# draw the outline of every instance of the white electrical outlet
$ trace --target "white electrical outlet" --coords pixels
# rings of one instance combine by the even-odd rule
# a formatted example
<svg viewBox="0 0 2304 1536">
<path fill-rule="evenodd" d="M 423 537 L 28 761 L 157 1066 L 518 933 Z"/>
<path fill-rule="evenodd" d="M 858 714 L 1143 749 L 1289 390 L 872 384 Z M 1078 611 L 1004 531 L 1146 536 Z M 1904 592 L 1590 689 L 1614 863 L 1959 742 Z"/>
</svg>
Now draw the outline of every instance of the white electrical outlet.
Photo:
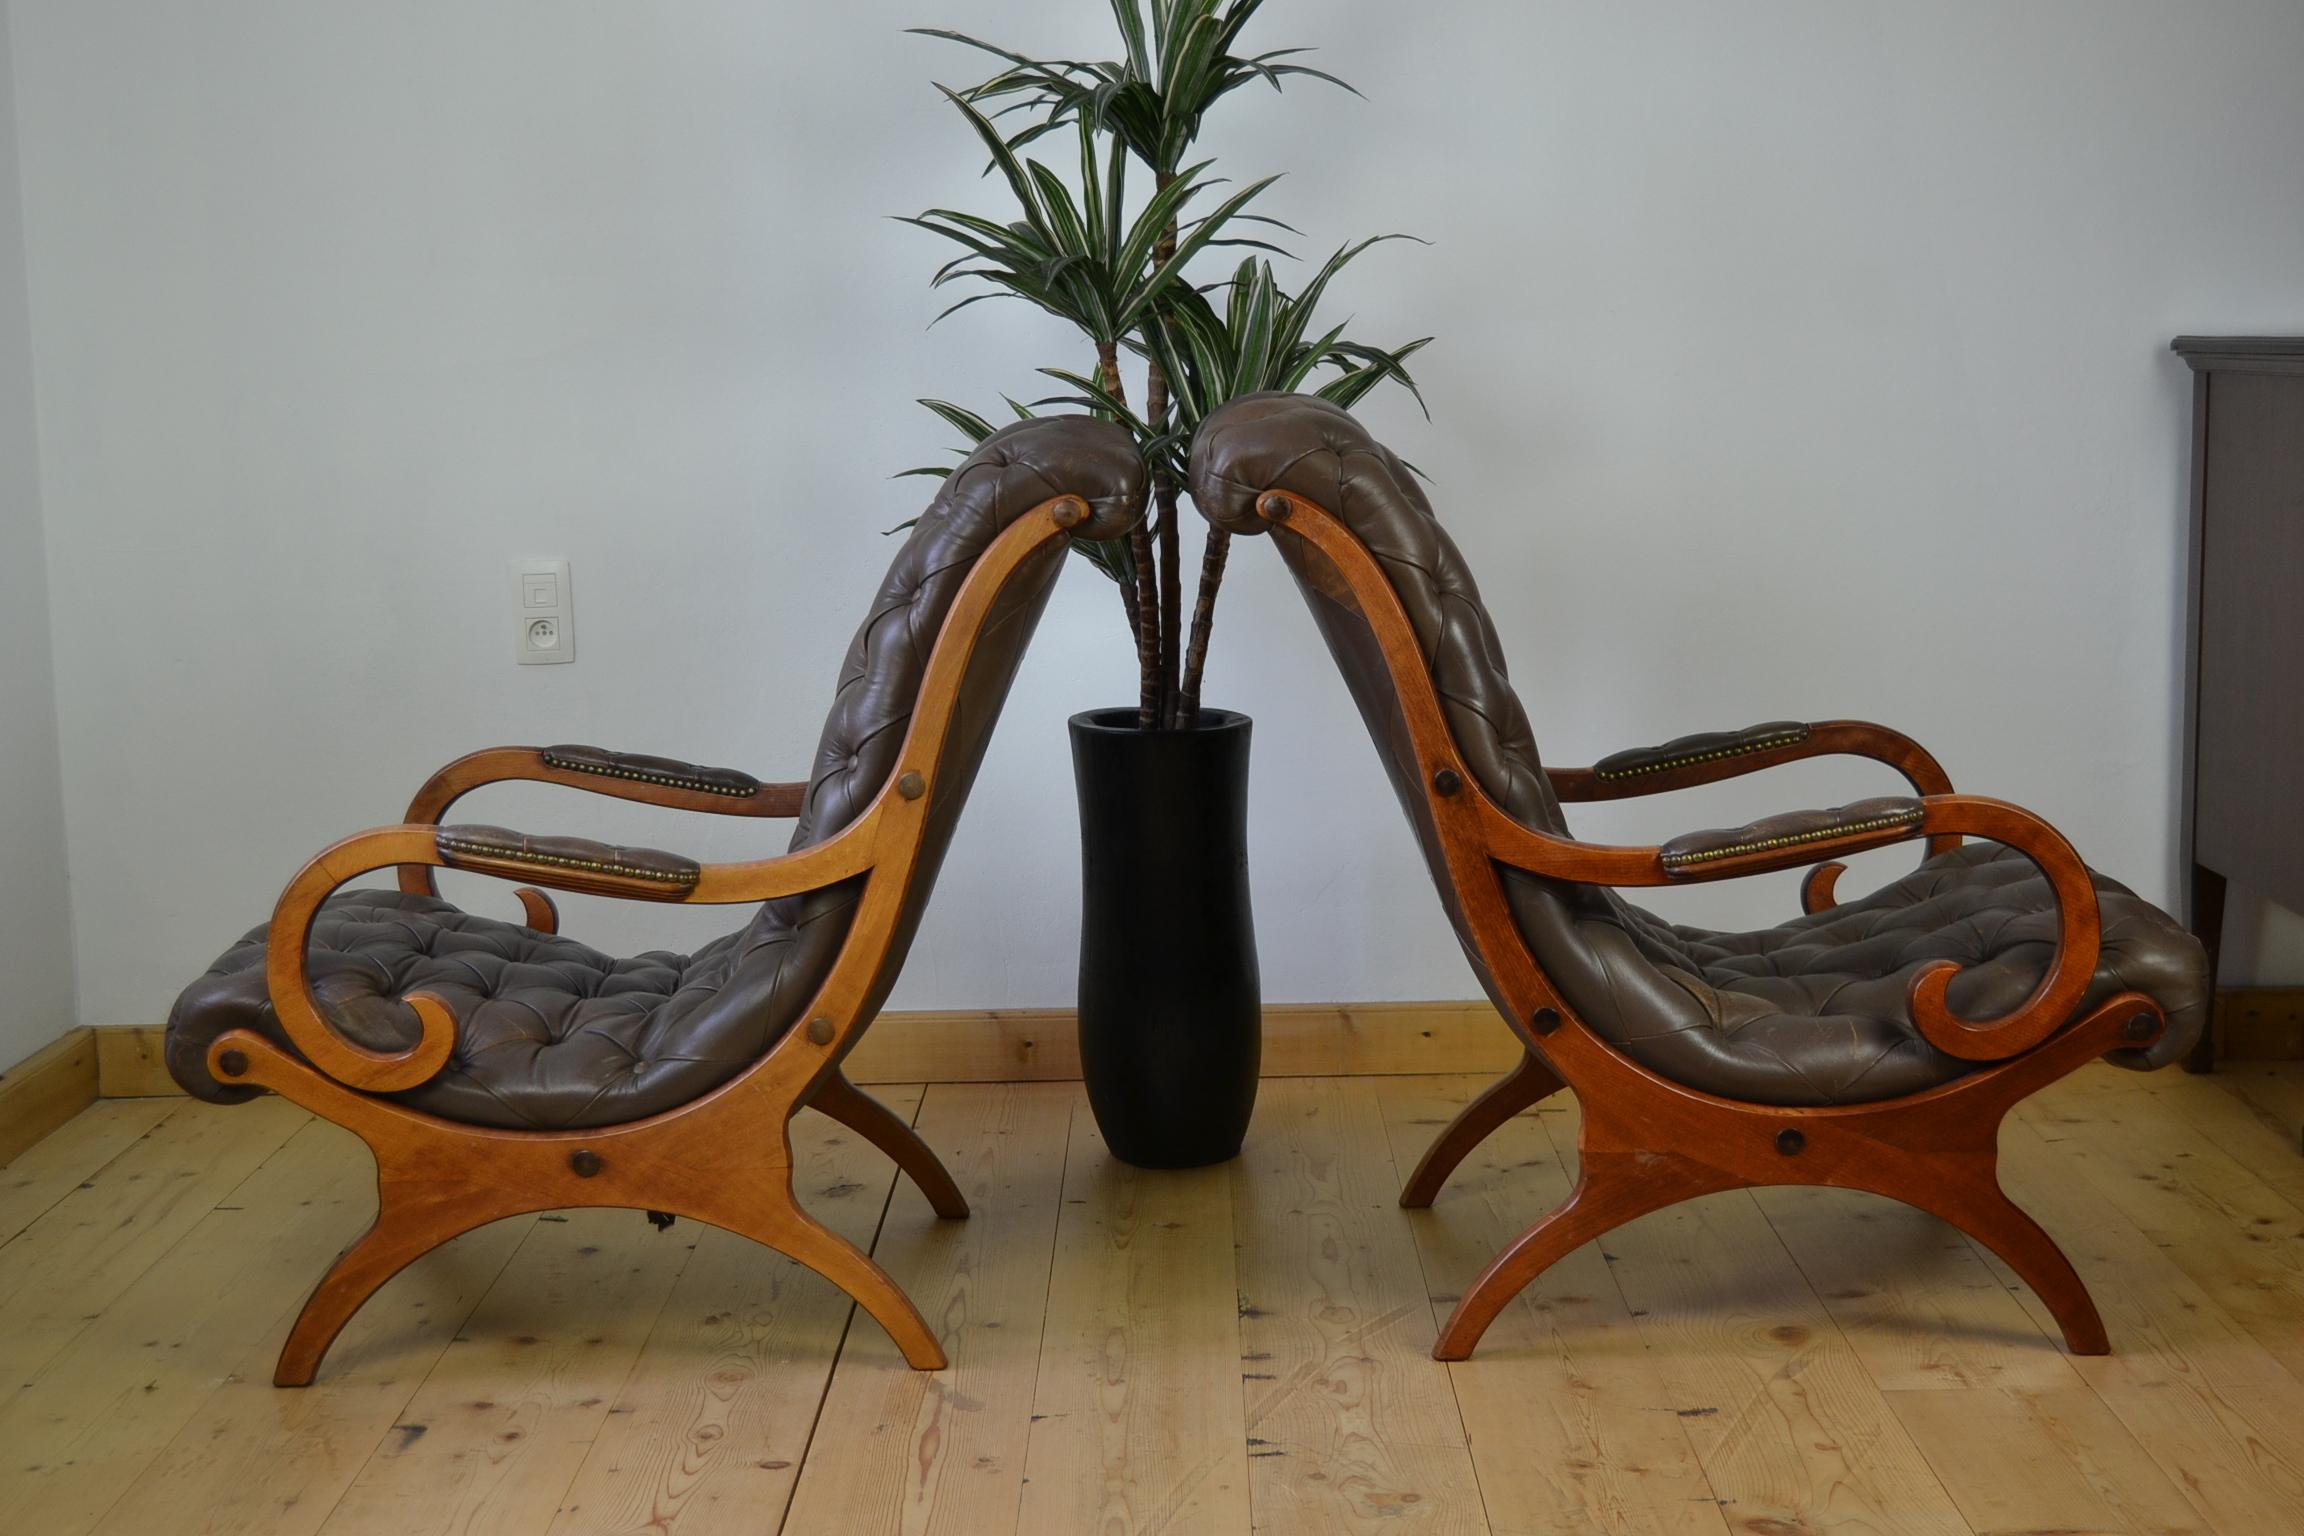
<svg viewBox="0 0 2304 1536">
<path fill-rule="evenodd" d="M 514 563 L 516 618 L 514 635 L 516 661 L 523 665 L 567 663 L 575 659 L 572 595 L 567 560 L 529 560 Z"/>
</svg>

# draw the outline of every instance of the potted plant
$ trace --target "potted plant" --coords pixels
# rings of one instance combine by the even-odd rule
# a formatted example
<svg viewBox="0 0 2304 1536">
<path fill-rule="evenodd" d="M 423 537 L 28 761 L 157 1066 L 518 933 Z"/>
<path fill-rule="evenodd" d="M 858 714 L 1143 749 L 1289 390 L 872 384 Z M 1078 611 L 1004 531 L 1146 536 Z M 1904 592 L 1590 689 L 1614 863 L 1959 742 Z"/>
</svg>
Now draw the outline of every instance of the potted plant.
<svg viewBox="0 0 2304 1536">
<path fill-rule="evenodd" d="M 1071 325 L 1091 366 L 1042 368 L 1070 392 L 1010 408 L 1083 407 L 1127 425 L 1144 453 L 1154 491 L 1148 522 L 1125 539 L 1074 547 L 1116 585 L 1137 656 L 1139 692 L 1135 706 L 1084 712 L 1070 721 L 1081 816 L 1084 897 L 1078 1028 L 1089 1098 L 1113 1154 L 1142 1166 L 1180 1167 L 1222 1161 L 1237 1153 L 1254 1103 L 1260 1051 L 1260 1001 L 1244 842 L 1250 720 L 1200 702 L 1209 642 L 1230 536 L 1206 529 L 1189 626 L 1183 614 L 1180 509 L 1191 441 L 1206 413 L 1247 392 L 1308 389 L 1347 406 L 1388 378 L 1415 390 L 1403 362 L 1430 338 L 1387 349 L 1362 344 L 1314 318 L 1335 274 L 1386 235 L 1342 246 L 1293 293 L 1282 287 L 1268 258 L 1288 226 L 1252 208 L 1277 177 L 1229 188 L 1195 152 L 1209 109 L 1240 86 L 1337 79 L 1298 61 L 1304 48 L 1241 54 L 1237 39 L 1263 0 L 1109 0 L 1122 56 L 1109 61 L 1043 60 L 943 29 L 918 29 L 996 56 L 1000 70 L 967 90 L 940 88 L 982 144 L 1010 201 L 993 216 L 936 207 L 909 220 L 962 248 L 931 280 L 970 290 L 937 319 L 991 297 L 1019 299 Z M 1228 279 L 1200 287 L 1185 272 L 1195 258 L 1218 246 L 1249 249 Z M 974 444 L 994 430 L 986 417 L 945 401 L 922 401 Z M 1070 177 L 1027 152 L 1041 140 L 1078 150 Z M 1129 177 L 1150 174 L 1150 192 L 1132 209 Z"/>
</svg>

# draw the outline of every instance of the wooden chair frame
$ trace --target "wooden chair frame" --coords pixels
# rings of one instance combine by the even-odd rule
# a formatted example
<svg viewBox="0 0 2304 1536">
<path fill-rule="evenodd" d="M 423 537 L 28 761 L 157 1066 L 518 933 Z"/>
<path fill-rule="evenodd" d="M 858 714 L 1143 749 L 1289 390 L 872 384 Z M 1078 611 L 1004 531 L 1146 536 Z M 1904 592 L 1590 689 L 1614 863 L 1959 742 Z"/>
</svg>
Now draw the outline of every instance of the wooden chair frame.
<svg viewBox="0 0 2304 1536">
<path fill-rule="evenodd" d="M 303 1059 L 247 1028 L 225 1032 L 208 1048 L 208 1066 L 220 1082 L 266 1087 L 363 1138 L 378 1163 L 378 1211 L 373 1225 L 336 1260 L 293 1324 L 274 1374 L 278 1386 L 308 1385 L 340 1328 L 384 1282 L 419 1256 L 462 1233 L 503 1217 L 564 1207 L 623 1207 L 690 1217 L 750 1237 L 807 1265 L 849 1294 L 885 1328 L 915 1369 L 942 1369 L 944 1348 L 912 1303 L 873 1259 L 800 1208 L 793 1189 L 790 1120 L 804 1105 L 824 1112 L 880 1148 L 920 1185 L 940 1217 L 964 1218 L 969 1207 L 951 1176 L 908 1124 L 848 1081 L 838 1065 L 870 1019 L 861 1012 L 911 885 L 955 702 L 988 611 L 1016 569 L 1090 517 L 1086 502 L 1066 495 L 1036 505 L 996 537 L 965 580 L 936 638 L 896 768 L 861 815 L 826 841 L 775 859 L 685 867 L 692 877 L 670 882 L 603 847 L 597 860 L 479 855 L 448 846 L 436 823 L 449 804 L 474 786 L 506 779 L 536 780 L 678 809 L 774 817 L 798 815 L 805 784 L 758 785 L 736 793 L 568 768 L 537 748 L 507 747 L 473 754 L 440 771 L 415 798 L 407 823 L 355 834 L 318 855 L 289 883 L 275 910 L 266 959 L 267 986 L 281 1023 Z M 534 881 L 519 892 L 531 926 L 554 932 L 557 916 L 539 886 L 656 901 L 753 904 L 862 878 L 858 904 L 843 946 L 800 1023 L 732 1079 L 680 1107 L 628 1123 L 566 1131 L 517 1131 L 452 1122 L 380 1097 L 427 1081 L 449 1061 L 457 1024 L 444 1000 L 421 991 L 406 997 L 422 1024 L 418 1043 L 398 1054 L 369 1051 L 336 1031 L 311 986 L 306 951 L 313 919 L 328 895 L 357 875 L 398 866 L 403 890 L 429 892 L 437 866 Z"/>
<path fill-rule="evenodd" d="M 1464 1293 L 1433 1349 L 1437 1360 L 1464 1360 L 1508 1301 L 1557 1259 L 1629 1220 L 1703 1194 L 1762 1185 L 1817 1185 L 1865 1190 L 1899 1200 L 1953 1223 L 2003 1258 L 2051 1309 L 2073 1354 L 2106 1353 L 2104 1326 L 2081 1280 L 2052 1239 L 2002 1191 L 1997 1178 L 1998 1125 L 2019 1100 L 2112 1048 L 2150 1043 L 2166 1025 L 2161 1008 L 2144 994 L 2125 991 L 2080 1014 L 2102 941 L 2093 879 L 2066 840 L 2038 816 L 1998 800 L 1954 794 L 1936 760 L 1898 733 L 1853 721 L 1805 727 L 1781 743 L 1612 778 L 1586 768 L 1549 774 L 1562 800 L 1593 800 L 1686 787 L 1829 751 L 1871 756 L 1899 767 L 1920 794 L 1918 815 L 1883 828 L 1804 835 L 1784 846 L 1669 867 L 1661 848 L 1588 844 L 1529 827 L 1493 803 L 1458 751 L 1407 612 L 1374 555 L 1331 510 L 1278 489 L 1260 496 L 1255 510 L 1281 536 L 1310 544 L 1313 580 L 1368 621 L 1392 676 L 1444 862 L 1471 939 L 1528 1054 L 1515 1069 L 1468 1104 L 1434 1142 L 1403 1188 L 1402 1205 L 1427 1207 L 1458 1163 L 1507 1119 L 1567 1085 L 1582 1105 L 1578 1179 L 1567 1200 L 1505 1248 Z M 1605 886 L 1653 886 L 1755 874 L 1925 836 L 1936 853 L 1965 833 L 2009 845 L 2035 861 L 2055 891 L 2060 936 L 2054 961 L 2029 998 L 2002 1018 L 1971 1022 L 1954 1015 L 1946 998 L 1957 964 L 1939 961 L 1914 976 L 1910 998 L 1919 1031 L 1938 1048 L 1986 1066 L 1928 1091 L 1873 1103 L 1811 1108 L 1766 1106 L 1710 1095 L 1647 1070 L 1594 1032 L 1553 986 L 1526 944 L 1507 903 L 1503 869 Z M 1802 888 L 1808 910 L 1828 908 L 1840 864 L 1823 863 Z"/>
</svg>

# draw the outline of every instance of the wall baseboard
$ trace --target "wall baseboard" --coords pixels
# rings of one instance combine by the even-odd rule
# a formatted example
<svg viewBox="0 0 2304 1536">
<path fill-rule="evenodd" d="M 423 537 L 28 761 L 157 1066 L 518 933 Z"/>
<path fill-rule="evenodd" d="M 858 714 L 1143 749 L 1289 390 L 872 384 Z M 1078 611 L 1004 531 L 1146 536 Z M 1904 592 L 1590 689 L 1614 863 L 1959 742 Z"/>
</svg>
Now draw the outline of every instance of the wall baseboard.
<svg viewBox="0 0 2304 1536">
<path fill-rule="evenodd" d="M 1266 1007 L 1262 1074 L 1267 1077 L 1503 1073 L 1519 1058 L 1520 1046 L 1485 1000 L 1348 1004 L 1283 1004 Z M 890 1012 L 880 1016 L 848 1059 L 849 1074 L 860 1083 L 1036 1081 L 1076 1080 L 1081 1076 L 1073 1011 L 1065 1009 Z M 0 1106 L 11 1106 L 11 1091 L 61 1121 L 95 1097 L 142 1097 L 180 1093 L 161 1061 L 162 1030 L 156 1026 L 102 1026 L 77 1030 L 0 1079 Z M 2304 989 L 2252 988 L 2221 991 L 2218 997 L 2219 1056 L 2231 1060 L 2304 1059 Z M 0 1161 L 11 1156 L 20 1116 L 0 1110 Z M 82 1077 L 91 1085 L 75 1103 L 72 1097 Z M 50 1084 L 43 1095 L 30 1080 L 36 1076 Z"/>
<path fill-rule="evenodd" d="M 1269 1077 L 1504 1072 L 1519 1058 L 1521 1048 L 1488 1002 L 1285 1004 L 1266 1007 L 1262 1075 Z M 848 1073 L 859 1083 L 1077 1080 L 1081 1074 L 1072 1009 L 884 1012 L 848 1057 Z M 93 1030 L 102 1097 L 138 1097 L 180 1093 L 161 1057 L 163 1031 L 158 1026 L 100 1026 Z"/>
<path fill-rule="evenodd" d="M 0 1166 L 8 1163 L 96 1100 L 101 1087 L 96 1030 L 79 1026 L 0 1075 Z"/>
</svg>

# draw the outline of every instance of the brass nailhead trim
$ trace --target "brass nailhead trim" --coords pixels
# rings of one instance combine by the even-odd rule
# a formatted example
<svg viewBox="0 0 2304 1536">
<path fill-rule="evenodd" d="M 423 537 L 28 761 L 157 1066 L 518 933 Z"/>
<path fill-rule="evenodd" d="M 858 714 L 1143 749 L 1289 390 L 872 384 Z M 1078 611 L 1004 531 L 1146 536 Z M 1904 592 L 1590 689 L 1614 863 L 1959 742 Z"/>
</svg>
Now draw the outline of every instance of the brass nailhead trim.
<svg viewBox="0 0 2304 1536">
<path fill-rule="evenodd" d="M 758 794 L 759 786 L 743 788 L 718 784 L 704 779 L 653 773 L 610 765 L 568 759 L 547 751 L 539 755 L 547 766 L 563 770 L 684 789 L 731 798 L 750 798 Z"/>
<path fill-rule="evenodd" d="M 1595 776 L 1604 781 L 1621 780 L 1769 750 L 1775 747 L 1794 744 L 1807 740 L 1813 732 L 1804 725 L 1795 730 L 1736 744 L 1706 752 L 1690 754 L 1650 764 L 1595 771 Z"/>
<path fill-rule="evenodd" d="M 436 839 L 438 850 L 453 863 L 457 857 L 496 861 L 513 865 L 543 866 L 563 868 L 679 888 L 693 887 L 701 874 L 695 870 L 668 871 L 607 860 L 594 860 L 522 850 L 501 844 L 474 842 L 442 835 Z"/>
<path fill-rule="evenodd" d="M 1878 817 L 1780 837 L 1756 840 L 1715 849 L 1663 855 L 1661 861 L 1668 869 L 1878 831 L 1917 825 L 1925 814 L 1917 808 L 1910 812 Z"/>
</svg>

